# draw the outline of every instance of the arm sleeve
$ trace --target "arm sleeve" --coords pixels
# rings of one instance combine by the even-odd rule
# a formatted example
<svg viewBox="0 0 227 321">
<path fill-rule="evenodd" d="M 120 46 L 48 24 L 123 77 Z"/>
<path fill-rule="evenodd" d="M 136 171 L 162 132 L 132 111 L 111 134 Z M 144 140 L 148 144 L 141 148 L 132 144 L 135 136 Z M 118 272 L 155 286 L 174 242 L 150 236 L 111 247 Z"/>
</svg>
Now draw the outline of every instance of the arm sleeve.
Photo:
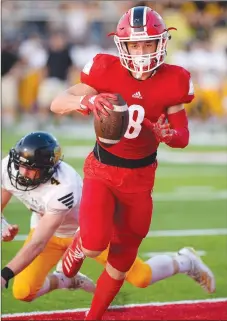
<svg viewBox="0 0 227 321">
<path fill-rule="evenodd" d="M 171 129 L 175 130 L 173 136 L 171 140 L 167 145 L 173 148 L 184 148 L 188 145 L 189 141 L 189 136 L 188 121 L 185 109 L 184 109 L 172 114 L 167 115 L 168 121 L 170 125 Z"/>
</svg>

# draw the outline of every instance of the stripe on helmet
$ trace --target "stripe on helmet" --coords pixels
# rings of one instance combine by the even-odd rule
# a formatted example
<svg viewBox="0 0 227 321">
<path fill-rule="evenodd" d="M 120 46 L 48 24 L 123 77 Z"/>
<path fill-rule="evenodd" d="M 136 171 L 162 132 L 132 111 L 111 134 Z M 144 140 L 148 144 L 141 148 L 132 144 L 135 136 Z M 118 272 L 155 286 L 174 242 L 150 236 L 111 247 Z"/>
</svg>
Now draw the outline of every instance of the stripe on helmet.
<svg viewBox="0 0 227 321">
<path fill-rule="evenodd" d="M 147 25 L 146 27 L 147 21 L 147 17 L 146 19 L 147 15 L 147 9 L 149 8 L 145 7 L 144 6 L 143 17 L 143 21 L 144 31 L 147 32 Z"/>
<path fill-rule="evenodd" d="M 141 32 L 145 31 L 145 28 L 143 27 L 146 23 L 146 12 L 145 7 L 140 6 L 138 7 L 134 7 L 131 12 L 131 20 L 130 22 L 132 29 L 133 32 Z"/>
</svg>

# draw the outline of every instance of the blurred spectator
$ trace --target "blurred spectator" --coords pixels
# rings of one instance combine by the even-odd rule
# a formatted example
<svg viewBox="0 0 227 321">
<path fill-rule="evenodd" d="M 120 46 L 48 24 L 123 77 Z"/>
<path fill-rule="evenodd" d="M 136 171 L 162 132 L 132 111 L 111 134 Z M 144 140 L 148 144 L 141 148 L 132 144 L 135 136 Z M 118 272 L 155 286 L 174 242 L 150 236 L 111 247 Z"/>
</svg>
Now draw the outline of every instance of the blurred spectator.
<svg viewBox="0 0 227 321">
<path fill-rule="evenodd" d="M 74 83 L 73 74 L 73 65 L 70 53 L 69 46 L 66 35 L 60 31 L 56 31 L 51 34 L 48 40 L 47 57 L 45 66 L 42 71 L 42 77 L 43 79 L 40 84 L 38 95 L 37 103 L 40 114 L 39 121 L 41 127 L 47 123 L 49 115 L 49 107 L 51 102 L 58 93 L 65 90 Z"/>
<path fill-rule="evenodd" d="M 211 121 L 215 118 L 227 120 L 227 50 L 226 33 L 227 21 L 227 1 L 184 1 L 180 0 L 140 1 L 127 0 L 121 1 L 69 1 L 38 1 L 3 1 L 2 6 L 3 15 L 2 34 L 3 43 L 7 33 L 14 33 L 15 37 L 22 37 L 17 53 L 17 48 L 11 49 L 9 53 L 2 55 L 2 72 L 3 76 L 2 87 L 2 93 L 4 115 L 8 115 L 6 119 L 13 119 L 18 104 L 21 112 L 30 117 L 27 122 L 35 126 L 34 116 L 31 123 L 32 114 L 37 109 L 39 126 L 49 123 L 49 105 L 54 96 L 72 84 L 78 82 L 80 70 L 96 54 L 102 52 L 117 54 L 117 50 L 111 37 L 107 37 L 108 33 L 114 31 L 119 17 L 131 7 L 141 5 L 146 5 L 157 11 L 165 20 L 167 27 L 176 27 L 178 31 L 171 31 L 172 40 L 168 44 L 168 51 L 167 62 L 183 66 L 191 72 L 195 88 L 196 99 L 186 107 L 191 118 Z M 14 69 L 14 65 L 17 66 L 18 56 L 24 67 L 20 69 Z M 15 70 L 20 70 L 18 77 L 11 77 Z M 51 35 L 46 44 L 47 33 Z M 75 117 L 80 117 L 75 112 Z M 12 22 L 11 16 L 15 17 Z M 5 119 L 4 124 L 9 121 Z M 11 69 L 7 70 L 11 65 Z"/>
<path fill-rule="evenodd" d="M 19 103 L 21 110 L 29 114 L 33 112 L 34 110 L 36 100 L 40 81 L 40 71 L 43 67 L 45 63 L 47 56 L 46 51 L 44 48 L 42 40 L 38 33 L 34 32 L 29 35 L 27 39 L 23 41 L 19 47 L 18 52 L 20 59 L 24 61 L 23 77 L 21 80 L 19 87 Z M 29 116 L 28 121 L 29 123 Z"/>
<path fill-rule="evenodd" d="M 15 49 L 13 45 L 13 40 L 6 40 L 2 42 L 1 61 L 1 75 L 2 79 L 1 83 L 2 101 L 2 115 L 5 120 L 1 123 L 5 127 L 11 127 L 14 123 L 16 119 L 17 114 L 18 96 L 18 84 L 21 73 L 22 64 L 20 60 L 15 52 Z"/>
<path fill-rule="evenodd" d="M 62 3 L 60 7 L 65 18 L 64 21 L 64 26 L 66 31 L 69 35 L 72 41 L 72 42 L 76 43 L 78 42 L 80 43 L 85 40 L 87 30 L 88 26 L 88 14 L 86 9 L 86 5 L 84 2 L 78 1 L 73 1 L 69 2 L 66 2 Z"/>
</svg>

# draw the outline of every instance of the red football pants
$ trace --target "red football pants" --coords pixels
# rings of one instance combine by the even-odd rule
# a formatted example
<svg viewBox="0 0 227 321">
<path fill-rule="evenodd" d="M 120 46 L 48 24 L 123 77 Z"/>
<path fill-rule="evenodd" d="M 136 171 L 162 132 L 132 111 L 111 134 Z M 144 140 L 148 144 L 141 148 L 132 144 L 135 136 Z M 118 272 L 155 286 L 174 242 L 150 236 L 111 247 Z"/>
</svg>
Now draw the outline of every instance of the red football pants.
<svg viewBox="0 0 227 321">
<path fill-rule="evenodd" d="M 108 257 L 108 261 L 112 266 L 120 271 L 125 272 L 129 270 L 136 257 L 138 249 L 143 239 L 149 231 L 152 213 L 152 205 L 151 190 L 141 191 L 134 193 L 127 193 L 118 190 L 114 187 L 106 184 L 103 180 L 92 178 L 84 178 L 82 198 L 80 208 L 80 230 L 83 247 L 89 250 L 98 251 L 104 251 L 110 243 L 110 248 Z"/>
</svg>

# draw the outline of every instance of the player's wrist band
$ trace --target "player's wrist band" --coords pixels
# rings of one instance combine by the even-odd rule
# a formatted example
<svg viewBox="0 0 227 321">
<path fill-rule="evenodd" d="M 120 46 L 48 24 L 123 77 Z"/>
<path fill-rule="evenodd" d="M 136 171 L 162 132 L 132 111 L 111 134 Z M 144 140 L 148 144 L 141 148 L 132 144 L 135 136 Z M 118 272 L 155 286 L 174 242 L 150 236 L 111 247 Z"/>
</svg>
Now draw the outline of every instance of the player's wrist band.
<svg viewBox="0 0 227 321">
<path fill-rule="evenodd" d="M 10 279 L 12 279 L 15 275 L 13 271 L 9 268 L 8 267 L 4 267 L 1 271 L 1 276 L 6 282 L 6 283 L 5 287 L 8 288 L 8 284 Z"/>
</svg>

